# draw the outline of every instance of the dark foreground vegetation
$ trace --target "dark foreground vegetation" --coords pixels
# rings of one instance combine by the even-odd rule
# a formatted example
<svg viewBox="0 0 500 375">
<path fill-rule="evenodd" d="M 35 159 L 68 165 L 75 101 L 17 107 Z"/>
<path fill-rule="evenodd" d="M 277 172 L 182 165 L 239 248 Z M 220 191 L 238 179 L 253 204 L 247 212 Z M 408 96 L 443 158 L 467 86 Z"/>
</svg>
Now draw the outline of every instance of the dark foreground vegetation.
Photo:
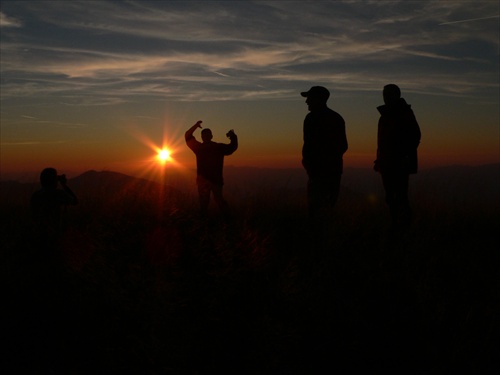
<svg viewBox="0 0 500 375">
<path fill-rule="evenodd" d="M 388 214 L 379 192 L 369 194 L 344 187 L 336 211 L 320 227 L 305 218 L 304 192 L 297 189 L 265 187 L 249 192 L 235 190 L 227 195 L 235 210 L 234 222 L 227 224 L 220 220 L 215 209 L 207 222 L 198 220 L 195 196 L 122 176 L 91 173 L 71 183 L 81 202 L 66 213 L 68 226 L 56 247 L 43 246 L 32 236 L 26 195 L 2 201 L 1 257 L 2 297 L 2 373 L 65 374 L 415 374 L 494 374 L 498 369 L 499 289 L 498 252 L 499 206 L 498 188 L 481 190 L 481 181 L 471 181 L 475 195 L 447 178 L 431 186 L 414 183 L 412 190 L 415 221 L 411 229 L 400 234 L 390 231 Z M 11 185 L 3 185 L 4 193 L 13 191 Z"/>
</svg>

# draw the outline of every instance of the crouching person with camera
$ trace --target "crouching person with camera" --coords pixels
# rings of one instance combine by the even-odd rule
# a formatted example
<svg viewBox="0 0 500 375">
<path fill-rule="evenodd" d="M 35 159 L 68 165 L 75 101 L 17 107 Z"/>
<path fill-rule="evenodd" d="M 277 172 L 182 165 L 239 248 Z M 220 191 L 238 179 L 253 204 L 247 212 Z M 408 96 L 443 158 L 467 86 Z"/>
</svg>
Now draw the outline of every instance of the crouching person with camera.
<svg viewBox="0 0 500 375">
<path fill-rule="evenodd" d="M 36 236 L 40 242 L 40 245 L 47 244 L 47 245 L 54 244 L 63 229 L 62 212 L 65 207 L 71 205 L 76 205 L 78 201 L 77 197 L 67 185 L 67 180 L 65 175 L 58 175 L 57 169 L 51 168 L 45 168 L 40 175 L 40 179 L 41 189 L 33 193 L 31 197 L 30 203 L 33 219 L 33 223 Z"/>
<path fill-rule="evenodd" d="M 19 293 L 20 297 L 15 303 L 16 307 L 20 312 L 21 337 L 28 332 L 31 344 L 37 351 L 32 355 L 40 361 L 50 361 L 51 366 L 56 360 L 60 362 L 60 356 L 56 359 L 53 355 L 63 352 L 66 341 L 66 332 L 74 332 L 67 327 L 72 316 L 67 314 L 71 300 L 72 284 L 66 261 L 67 252 L 74 243 L 64 235 L 66 206 L 75 205 L 79 202 L 77 197 L 67 185 L 66 175 L 59 175 L 55 168 L 44 168 L 40 175 L 41 188 L 31 195 L 30 204 L 32 219 L 32 228 L 29 239 L 30 243 L 29 253 L 25 254 L 23 269 L 26 275 L 26 281 Z"/>
</svg>

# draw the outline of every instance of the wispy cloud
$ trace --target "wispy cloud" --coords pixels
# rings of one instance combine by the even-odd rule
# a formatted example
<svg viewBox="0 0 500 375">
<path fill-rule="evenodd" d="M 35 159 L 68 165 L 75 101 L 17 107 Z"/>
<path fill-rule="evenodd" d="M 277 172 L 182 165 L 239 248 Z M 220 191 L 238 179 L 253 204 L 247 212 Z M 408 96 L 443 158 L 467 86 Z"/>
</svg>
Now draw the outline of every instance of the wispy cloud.
<svg viewBox="0 0 500 375">
<path fill-rule="evenodd" d="M 449 132 L 451 124 L 467 136 L 463 145 L 475 136 L 477 141 L 498 139 L 499 58 L 499 5 L 493 1 L 405 1 L 348 0 L 342 1 L 80 1 L 69 1 L 2 1 L 0 20 L 2 39 L 0 44 L 2 165 L 22 154 L 26 159 L 29 148 L 65 154 L 71 160 L 108 158 L 108 147 L 115 148 L 116 160 L 121 159 L 119 149 L 129 151 L 134 142 L 127 129 L 134 127 L 151 139 L 162 136 L 158 130 L 168 125 L 168 135 L 177 134 L 182 142 L 184 124 L 202 113 L 221 126 L 232 126 L 235 118 L 242 130 L 247 126 L 242 154 L 252 148 L 261 149 L 262 133 L 271 151 L 277 145 L 290 154 L 300 149 L 300 117 L 307 109 L 292 104 L 302 102 L 299 92 L 315 84 L 325 85 L 332 90 L 332 98 L 349 125 L 349 140 L 354 149 L 366 140 L 366 129 L 376 130 L 375 107 L 381 99 L 381 88 L 390 81 L 399 84 L 410 103 L 414 104 L 427 135 L 431 128 L 445 145 L 457 141 Z M 269 160 L 276 156 L 273 151 L 255 157 Z"/>
<path fill-rule="evenodd" d="M 469 22 L 473 22 L 483 20 L 498 18 L 500 18 L 500 15 L 497 15 L 493 16 L 483 17 L 477 18 L 473 18 L 460 20 L 445 22 L 439 24 L 441 25 L 447 25 L 460 23 Z"/>
<path fill-rule="evenodd" d="M 16 28 L 22 27 L 23 25 L 22 21 L 12 17 L 8 17 L 7 15 L 0 11 L 0 27 L 5 28 L 11 27 Z"/>
<path fill-rule="evenodd" d="M 286 97 L 290 84 L 303 82 L 309 77 L 320 76 L 327 81 L 336 82 L 339 76 L 348 77 L 344 84 L 355 89 L 365 76 L 384 77 L 394 73 L 393 66 L 415 66 L 416 72 L 432 78 L 436 86 L 443 87 L 457 75 L 468 77 L 490 65 L 497 54 L 486 52 L 498 50 L 498 40 L 489 31 L 478 29 L 473 35 L 466 21 L 494 18 L 498 16 L 474 17 L 461 21 L 445 21 L 461 14 L 480 15 L 497 9 L 489 2 L 480 2 L 474 6 L 468 3 L 418 2 L 287 2 L 189 2 L 94 2 L 90 8 L 87 2 L 20 3 L 17 9 L 37 16 L 42 24 L 50 24 L 51 28 L 34 30 L 30 37 L 8 33 L 2 42 L 3 99 L 43 93 L 60 96 L 60 102 L 66 105 L 107 105 L 125 102 L 135 95 L 153 95 L 187 100 L 200 99 L 200 92 L 218 90 L 218 95 L 209 95 L 206 99 L 237 97 L 241 99 L 250 98 L 256 92 L 275 98 Z M 457 28 L 444 30 L 435 26 L 457 22 Z M 471 81 L 471 86 L 482 87 L 490 81 L 489 76 L 486 81 Z M 449 64 L 448 77 L 443 71 L 443 64 Z M 8 19 L 8 7 L 1 19 Z M 365 89 L 371 86 L 368 80 Z"/>
<path fill-rule="evenodd" d="M 66 141 L 21 141 L 19 142 L 1 142 L 0 145 L 3 146 L 29 146 L 47 144 L 63 144 L 68 142 Z"/>
</svg>

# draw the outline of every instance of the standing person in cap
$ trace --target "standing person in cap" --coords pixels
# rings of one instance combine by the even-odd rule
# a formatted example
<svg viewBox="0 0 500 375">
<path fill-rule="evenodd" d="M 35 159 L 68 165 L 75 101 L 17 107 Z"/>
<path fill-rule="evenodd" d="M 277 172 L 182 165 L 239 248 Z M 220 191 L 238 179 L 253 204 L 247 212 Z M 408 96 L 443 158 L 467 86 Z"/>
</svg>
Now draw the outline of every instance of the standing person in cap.
<svg viewBox="0 0 500 375">
<path fill-rule="evenodd" d="M 349 149 L 345 129 L 345 122 L 341 115 L 329 108 L 327 104 L 330 94 L 326 88 L 321 86 L 313 86 L 309 91 L 300 93 L 306 99 L 306 103 L 310 112 L 305 116 L 303 127 L 303 134 L 304 142 L 302 150 L 302 163 L 308 175 L 307 193 L 309 216 L 316 219 L 320 213 L 333 208 L 337 200 L 339 193 L 341 176 L 343 169 L 343 154 Z"/>
<path fill-rule="evenodd" d="M 400 89 L 395 83 L 384 86 L 383 93 L 384 105 L 377 107 L 381 116 L 378 123 L 377 158 L 373 169 L 381 174 L 383 184 L 392 220 L 393 228 L 397 229 L 409 225 L 412 219 L 412 214 L 408 197 L 409 175 L 417 172 L 418 163 L 417 158 L 417 150 L 421 137 L 421 132 L 413 111 L 410 106 L 401 95 Z"/>
<path fill-rule="evenodd" d="M 229 207 L 222 194 L 223 182 L 223 169 L 224 157 L 230 155 L 236 151 L 238 147 L 238 138 L 232 129 L 226 135 L 230 140 L 230 144 L 218 143 L 212 141 L 213 136 L 211 130 L 206 128 L 201 131 L 201 143 L 193 135 L 196 129 L 201 128 L 202 121 L 198 121 L 185 132 L 185 139 L 187 146 L 196 154 L 197 168 L 197 183 L 199 196 L 201 216 L 205 218 L 207 214 L 211 192 L 213 195 L 214 199 L 226 220 L 229 220 L 231 216 Z"/>
</svg>

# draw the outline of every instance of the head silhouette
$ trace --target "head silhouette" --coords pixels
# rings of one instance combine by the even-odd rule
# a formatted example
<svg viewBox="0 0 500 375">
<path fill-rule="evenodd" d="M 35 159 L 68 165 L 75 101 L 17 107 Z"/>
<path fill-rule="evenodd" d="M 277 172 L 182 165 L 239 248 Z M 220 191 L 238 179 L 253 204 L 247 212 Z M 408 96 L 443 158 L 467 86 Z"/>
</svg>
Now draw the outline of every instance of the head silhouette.
<svg viewBox="0 0 500 375">
<path fill-rule="evenodd" d="M 41 172 L 40 177 L 40 182 L 42 187 L 47 188 L 56 188 L 58 184 L 58 179 L 57 170 L 54 168 L 46 168 Z"/>
<path fill-rule="evenodd" d="M 203 142 L 207 142 L 211 141 L 213 137 L 212 132 L 210 129 L 206 128 L 201 131 L 201 135 Z"/>
<path fill-rule="evenodd" d="M 329 99 L 330 93 L 325 87 L 321 86 L 313 86 L 306 92 L 301 92 L 301 96 L 306 97 L 306 103 L 308 106 L 309 110 L 313 110 L 324 107 Z"/>
<path fill-rule="evenodd" d="M 400 89 L 397 85 L 393 84 L 389 84 L 385 86 L 384 85 L 383 93 L 384 103 L 388 105 L 396 103 L 401 97 L 401 93 Z"/>
</svg>

